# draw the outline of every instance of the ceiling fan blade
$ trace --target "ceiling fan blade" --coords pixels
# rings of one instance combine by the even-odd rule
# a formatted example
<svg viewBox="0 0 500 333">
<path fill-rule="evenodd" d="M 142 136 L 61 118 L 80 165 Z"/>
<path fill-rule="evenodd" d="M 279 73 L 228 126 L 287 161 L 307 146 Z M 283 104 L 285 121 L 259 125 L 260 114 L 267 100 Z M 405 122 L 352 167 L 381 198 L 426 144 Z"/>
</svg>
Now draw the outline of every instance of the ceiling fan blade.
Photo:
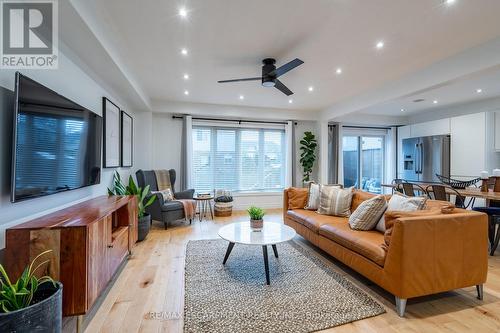
<svg viewBox="0 0 500 333">
<path fill-rule="evenodd" d="M 244 81 L 249 81 L 262 80 L 262 77 L 254 77 L 252 78 L 234 79 L 229 80 L 225 80 L 217 81 L 219 83 L 239 82 Z"/>
<path fill-rule="evenodd" d="M 273 86 L 288 96 L 292 95 L 293 93 L 290 89 L 285 86 L 282 82 L 277 79 L 275 81 L 275 86 Z"/>
<path fill-rule="evenodd" d="M 303 61 L 297 58 L 280 67 L 271 72 L 270 75 L 276 75 L 274 76 L 279 77 L 282 75 L 299 66 L 304 63 Z"/>
</svg>

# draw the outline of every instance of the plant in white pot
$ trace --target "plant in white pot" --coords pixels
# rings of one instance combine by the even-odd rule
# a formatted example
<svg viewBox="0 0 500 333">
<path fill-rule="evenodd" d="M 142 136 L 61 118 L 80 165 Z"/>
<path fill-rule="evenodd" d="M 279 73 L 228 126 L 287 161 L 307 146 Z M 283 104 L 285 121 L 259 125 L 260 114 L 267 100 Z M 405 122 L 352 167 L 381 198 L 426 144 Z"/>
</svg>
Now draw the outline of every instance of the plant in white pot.
<svg viewBox="0 0 500 333">
<path fill-rule="evenodd" d="M 301 153 L 300 158 L 300 162 L 302 166 L 303 170 L 303 183 L 305 187 L 311 180 L 310 177 L 312 173 L 314 164 L 316 160 L 315 150 L 317 146 L 317 141 L 314 134 L 308 131 L 304 133 L 304 137 L 300 141 L 301 146 L 300 147 Z"/>
<path fill-rule="evenodd" d="M 17 281 L 11 281 L 4 267 L 0 264 L 0 332 L 60 332 L 62 327 L 62 284 L 54 281 L 51 277 L 47 276 L 38 277 L 35 273 L 45 266 L 50 260 L 39 262 L 41 257 L 52 251 L 48 250 L 35 257 L 29 266 L 27 266 Z"/>
<path fill-rule="evenodd" d="M 108 195 L 133 195 L 137 196 L 138 204 L 138 241 L 144 240 L 149 232 L 151 223 L 151 215 L 146 212 L 146 208 L 152 204 L 155 200 L 157 196 L 153 195 L 149 196 L 150 192 L 150 186 L 148 185 L 143 189 L 137 186 L 134 181 L 132 176 L 129 177 L 129 182 L 127 187 L 122 182 L 119 173 L 115 171 L 113 179 L 113 190 L 108 188 Z"/>
<path fill-rule="evenodd" d="M 265 214 L 265 211 L 261 208 L 253 206 L 252 206 L 247 209 L 247 211 L 250 217 L 250 227 L 255 231 L 260 231 L 263 227 L 263 218 Z"/>
</svg>

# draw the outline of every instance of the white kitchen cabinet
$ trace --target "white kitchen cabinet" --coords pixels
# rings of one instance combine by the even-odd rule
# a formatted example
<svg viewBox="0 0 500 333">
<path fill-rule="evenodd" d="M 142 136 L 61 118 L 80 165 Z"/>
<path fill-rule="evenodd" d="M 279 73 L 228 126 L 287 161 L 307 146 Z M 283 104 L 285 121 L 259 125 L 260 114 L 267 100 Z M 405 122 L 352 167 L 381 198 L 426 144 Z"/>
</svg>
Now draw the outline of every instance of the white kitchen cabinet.
<svg viewBox="0 0 500 333">
<path fill-rule="evenodd" d="M 451 155 L 451 177 L 461 178 L 478 177 L 481 171 L 485 170 L 486 166 L 486 113 L 478 113 L 455 117 L 450 118 L 451 136 L 451 147 L 450 151 Z"/>
<path fill-rule="evenodd" d="M 445 135 L 450 133 L 450 118 L 445 118 L 443 119 L 419 123 L 411 125 L 411 137 L 420 137 L 438 135 Z"/>
</svg>

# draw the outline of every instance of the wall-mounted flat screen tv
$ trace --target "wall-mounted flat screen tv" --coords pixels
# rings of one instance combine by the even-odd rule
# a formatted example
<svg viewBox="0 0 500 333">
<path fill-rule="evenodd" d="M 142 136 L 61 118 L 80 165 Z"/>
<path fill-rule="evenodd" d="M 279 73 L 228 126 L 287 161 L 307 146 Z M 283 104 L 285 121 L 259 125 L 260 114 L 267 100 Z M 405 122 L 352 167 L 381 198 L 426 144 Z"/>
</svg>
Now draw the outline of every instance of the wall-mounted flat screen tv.
<svg viewBox="0 0 500 333">
<path fill-rule="evenodd" d="M 14 202 L 54 194 L 100 183 L 101 161 L 102 118 L 98 115 L 48 88 L 21 74 L 16 72 L 15 97 L 15 108 L 13 138 L 11 201 Z"/>
</svg>

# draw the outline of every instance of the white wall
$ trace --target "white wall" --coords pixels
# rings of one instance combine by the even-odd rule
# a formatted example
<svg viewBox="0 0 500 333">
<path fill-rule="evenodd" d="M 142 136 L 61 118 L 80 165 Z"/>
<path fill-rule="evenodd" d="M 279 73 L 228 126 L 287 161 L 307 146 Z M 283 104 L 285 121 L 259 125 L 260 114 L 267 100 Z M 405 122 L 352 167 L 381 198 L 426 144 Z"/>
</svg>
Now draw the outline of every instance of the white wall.
<svg viewBox="0 0 500 333">
<path fill-rule="evenodd" d="M 5 238 L 4 233 L 6 228 L 31 219 L 93 197 L 106 194 L 106 188 L 110 185 L 113 169 L 102 169 L 101 184 L 45 197 L 25 201 L 14 204 L 10 202 L 10 169 L 12 137 L 13 93 L 15 71 L 2 69 L 0 73 L 0 156 L 1 160 L 0 169 L 0 248 L 4 247 Z M 98 114 L 102 113 L 101 98 L 106 96 L 123 108 L 134 118 L 134 168 L 119 170 L 125 177 L 138 166 L 146 167 L 150 162 L 150 153 L 147 149 L 143 149 L 143 145 L 149 141 L 148 133 L 142 130 L 145 123 L 141 118 L 147 114 L 128 109 L 127 105 L 122 104 L 122 99 L 114 94 L 107 91 L 100 86 L 60 51 L 59 56 L 59 68 L 55 70 L 33 70 L 21 71 L 26 75 Z"/>
</svg>

